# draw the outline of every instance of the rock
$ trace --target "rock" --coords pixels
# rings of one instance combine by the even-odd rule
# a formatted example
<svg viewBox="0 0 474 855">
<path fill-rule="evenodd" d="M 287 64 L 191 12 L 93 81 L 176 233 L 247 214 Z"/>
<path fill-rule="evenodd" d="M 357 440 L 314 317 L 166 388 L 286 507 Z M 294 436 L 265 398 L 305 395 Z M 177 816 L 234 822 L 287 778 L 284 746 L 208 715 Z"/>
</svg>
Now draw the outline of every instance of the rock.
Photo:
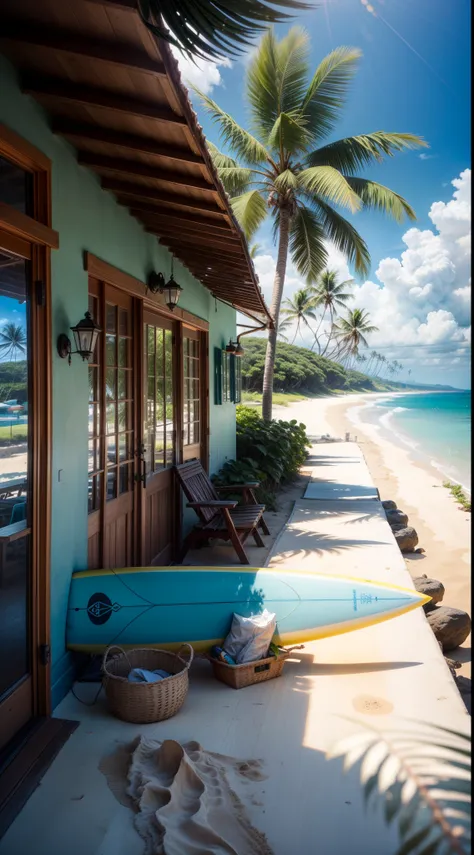
<svg viewBox="0 0 474 855">
<path fill-rule="evenodd" d="M 391 500 L 384 500 L 383 502 L 382 500 L 382 505 L 385 510 L 396 510 L 397 508 L 395 501 Z"/>
<path fill-rule="evenodd" d="M 408 525 L 408 516 L 404 513 L 398 509 L 393 510 L 385 510 L 386 517 L 390 525 L 399 524 Z"/>
<path fill-rule="evenodd" d="M 437 639 L 441 644 L 443 649 L 443 653 L 453 650 L 464 642 L 471 630 L 471 618 L 467 612 L 455 608 L 444 606 L 434 606 L 436 607 L 427 613 L 427 619 Z"/>
<path fill-rule="evenodd" d="M 406 526 L 394 529 L 393 534 L 402 553 L 408 553 L 413 552 L 418 543 L 418 536 L 416 530 L 410 526 Z"/>
<path fill-rule="evenodd" d="M 423 554 L 427 551 L 424 548 L 420 547 L 419 547 L 413 551 L 418 554 Z"/>
<path fill-rule="evenodd" d="M 471 680 L 462 675 L 456 676 L 456 683 L 461 694 L 465 694 L 470 695 L 471 693 Z"/>
<path fill-rule="evenodd" d="M 431 601 L 423 606 L 425 612 L 429 612 L 439 603 L 443 600 L 445 589 L 442 583 L 437 580 L 429 578 L 425 575 L 414 577 L 413 582 L 416 590 L 419 592 L 431 597 Z"/>
</svg>

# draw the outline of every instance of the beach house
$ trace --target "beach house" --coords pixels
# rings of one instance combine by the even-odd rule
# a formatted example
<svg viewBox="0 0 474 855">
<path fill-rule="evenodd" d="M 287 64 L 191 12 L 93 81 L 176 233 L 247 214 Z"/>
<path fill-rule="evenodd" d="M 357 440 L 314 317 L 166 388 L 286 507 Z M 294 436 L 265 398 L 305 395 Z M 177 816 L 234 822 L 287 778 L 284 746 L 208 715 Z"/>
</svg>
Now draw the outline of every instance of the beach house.
<svg viewBox="0 0 474 855">
<path fill-rule="evenodd" d="M 172 465 L 196 457 L 210 473 L 235 454 L 235 404 L 239 396 L 239 375 L 232 358 L 216 358 L 236 335 L 236 310 L 249 313 L 261 323 L 271 323 L 243 237 L 215 171 L 171 51 L 150 34 L 130 0 L 4 0 L 0 36 L 0 626 L 0 749 L 4 761 L 36 722 L 44 722 L 72 684 L 74 670 L 65 646 L 66 610 L 71 574 L 75 569 L 171 563 L 182 540 L 182 505 L 172 477 Z M 45 748 L 39 736 L 30 751 Z"/>
</svg>

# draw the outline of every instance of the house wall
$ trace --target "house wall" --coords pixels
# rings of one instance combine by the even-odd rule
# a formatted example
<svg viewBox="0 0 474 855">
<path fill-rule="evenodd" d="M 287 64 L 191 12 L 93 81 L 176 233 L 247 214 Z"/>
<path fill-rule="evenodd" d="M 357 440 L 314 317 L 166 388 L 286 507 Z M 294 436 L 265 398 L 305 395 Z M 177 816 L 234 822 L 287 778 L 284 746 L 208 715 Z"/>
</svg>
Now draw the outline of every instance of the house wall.
<svg viewBox="0 0 474 855">
<path fill-rule="evenodd" d="M 52 252 L 52 347 L 53 419 L 51 574 L 51 628 L 53 705 L 57 703 L 69 688 L 72 676 L 72 666 L 65 648 L 66 613 L 71 572 L 87 567 L 87 479 L 88 387 L 87 368 L 80 359 L 74 357 L 70 366 L 56 354 L 56 337 L 81 318 L 88 307 L 88 277 L 83 268 L 83 251 L 88 251 L 133 276 L 145 281 L 149 269 L 167 272 L 170 268 L 170 254 L 129 215 L 127 210 L 117 204 L 112 195 L 101 189 L 98 179 L 87 169 L 78 165 L 73 148 L 65 141 L 50 132 L 46 115 L 33 99 L 20 92 L 16 70 L 0 55 L 0 120 L 33 144 L 52 160 L 52 226 L 59 232 L 60 249 Z M 209 322 L 210 378 L 210 467 L 213 472 L 229 457 L 235 456 L 235 407 L 231 404 L 213 406 L 213 349 L 235 336 L 236 311 L 220 303 L 216 304 L 210 294 L 179 263 L 175 263 L 175 277 L 184 288 L 179 305 Z"/>
</svg>

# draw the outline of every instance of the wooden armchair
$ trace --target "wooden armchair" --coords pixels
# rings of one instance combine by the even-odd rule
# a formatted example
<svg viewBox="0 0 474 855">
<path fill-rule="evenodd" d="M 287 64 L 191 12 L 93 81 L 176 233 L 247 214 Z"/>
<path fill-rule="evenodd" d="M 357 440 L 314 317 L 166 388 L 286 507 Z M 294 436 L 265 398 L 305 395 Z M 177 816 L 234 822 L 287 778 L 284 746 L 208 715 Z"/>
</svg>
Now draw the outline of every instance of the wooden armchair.
<svg viewBox="0 0 474 855">
<path fill-rule="evenodd" d="M 192 460 L 175 467 L 177 478 L 188 501 L 187 507 L 193 508 L 199 518 L 199 522 L 185 539 L 181 561 L 189 549 L 207 542 L 213 538 L 230 540 L 242 564 L 250 564 L 243 545 L 250 534 L 259 548 L 265 546 L 258 530 L 259 527 L 265 535 L 270 533 L 263 517 L 265 506 L 257 503 L 253 490 L 259 486 L 258 482 L 220 487 L 214 485 L 198 460 Z M 221 499 L 222 494 L 241 492 L 245 504 L 240 505 L 234 500 Z"/>
</svg>

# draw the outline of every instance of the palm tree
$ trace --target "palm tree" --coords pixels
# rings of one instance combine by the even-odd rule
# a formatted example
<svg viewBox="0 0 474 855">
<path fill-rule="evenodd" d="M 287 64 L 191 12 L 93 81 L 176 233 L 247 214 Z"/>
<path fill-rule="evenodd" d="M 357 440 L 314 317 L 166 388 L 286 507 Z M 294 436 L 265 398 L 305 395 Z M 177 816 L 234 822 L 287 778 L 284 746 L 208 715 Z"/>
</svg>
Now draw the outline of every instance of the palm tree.
<svg viewBox="0 0 474 855">
<path fill-rule="evenodd" d="M 306 287 L 295 292 L 293 298 L 289 298 L 284 301 L 282 312 L 291 323 L 298 322 L 292 344 L 293 344 L 300 330 L 301 324 L 305 325 L 314 333 L 307 319 L 318 320 L 314 310 L 316 303 L 316 299 Z"/>
<path fill-rule="evenodd" d="M 17 355 L 24 355 L 26 352 L 27 341 L 25 329 L 20 325 L 11 322 L 4 325 L 0 333 L 0 353 L 5 360 L 13 357 L 16 362 Z"/>
<path fill-rule="evenodd" d="M 355 171 L 403 150 L 426 145 L 419 137 L 406 133 L 377 132 L 338 140 L 322 145 L 341 115 L 347 90 L 356 70 L 361 53 L 355 48 L 340 47 L 328 55 L 309 79 L 309 38 L 303 29 L 295 27 L 279 42 L 271 30 L 264 35 L 247 70 L 246 91 L 250 109 L 253 134 L 241 127 L 208 96 L 196 90 L 204 106 L 219 127 L 223 142 L 236 157 L 231 157 L 210 146 L 215 165 L 229 195 L 235 215 L 249 240 L 266 218 L 271 214 L 278 245 L 276 269 L 270 310 L 275 328 L 269 331 L 263 386 L 262 416 L 268 421 L 271 417 L 273 380 L 277 331 L 289 253 L 299 274 L 311 285 L 327 265 L 326 241 L 330 240 L 362 276 L 368 273 L 371 259 L 366 244 L 353 225 L 335 209 L 340 206 L 355 212 L 365 207 L 387 213 L 400 222 L 407 216 L 411 221 L 416 217 L 409 204 L 397 193 L 371 180 L 354 176 Z"/>
<path fill-rule="evenodd" d="M 378 330 L 378 328 L 370 323 L 370 318 L 367 311 L 359 309 L 349 310 L 346 318 L 341 318 L 335 325 L 335 335 L 339 348 L 340 355 L 347 354 L 357 357 L 359 345 L 368 346 L 367 335 Z"/>
<path fill-rule="evenodd" d="M 206 59 L 238 55 L 252 45 L 256 36 L 270 24 L 288 20 L 288 14 L 275 10 L 272 6 L 284 7 L 293 10 L 308 10 L 314 7 L 312 3 L 306 3 L 299 0 L 271 0 L 271 7 L 266 0 L 196 0 L 135 0 L 141 18 L 153 34 L 189 54 Z"/>
<path fill-rule="evenodd" d="M 261 245 L 257 243 L 253 243 L 250 247 L 249 249 L 249 253 L 252 260 L 255 259 L 255 258 L 261 249 Z"/>
<path fill-rule="evenodd" d="M 337 271 L 326 269 L 321 274 L 316 285 L 313 290 L 317 301 L 317 305 L 323 307 L 323 312 L 315 336 L 315 344 L 317 343 L 320 354 L 321 350 L 318 338 L 318 333 L 328 311 L 330 316 L 330 329 L 325 347 L 322 354 L 323 356 L 327 351 L 333 334 L 334 324 L 334 318 L 337 313 L 337 308 L 346 308 L 346 304 L 352 297 L 350 290 L 354 280 L 346 280 L 340 283 L 337 282 Z"/>
<path fill-rule="evenodd" d="M 277 336 L 283 340 L 283 341 L 288 342 L 288 337 L 287 339 L 286 332 L 292 327 L 292 323 L 289 319 L 285 318 L 280 320 L 277 333 Z"/>
</svg>

